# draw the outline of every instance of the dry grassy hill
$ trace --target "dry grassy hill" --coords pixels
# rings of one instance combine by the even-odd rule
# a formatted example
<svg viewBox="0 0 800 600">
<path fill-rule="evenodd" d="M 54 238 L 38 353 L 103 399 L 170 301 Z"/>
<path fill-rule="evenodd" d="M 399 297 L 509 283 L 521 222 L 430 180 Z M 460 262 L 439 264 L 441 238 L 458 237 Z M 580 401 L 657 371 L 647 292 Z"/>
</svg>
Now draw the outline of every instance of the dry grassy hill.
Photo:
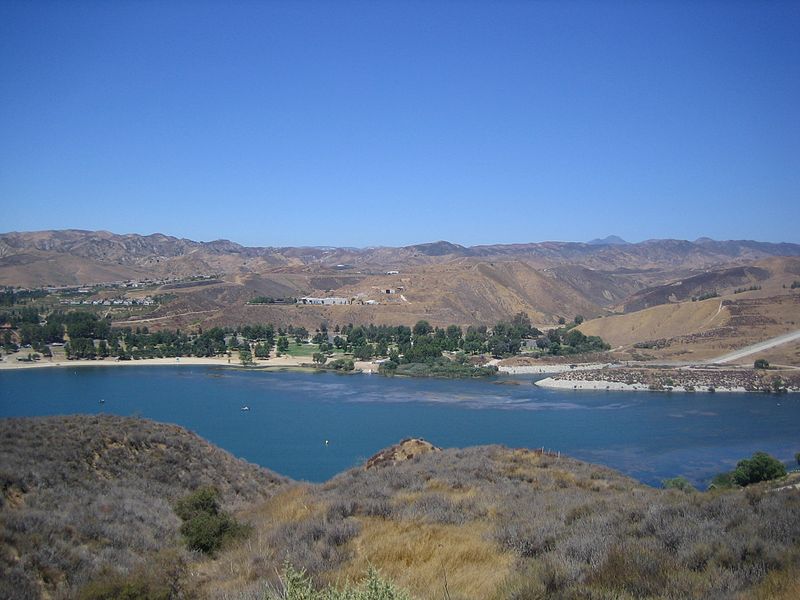
<svg viewBox="0 0 800 600">
<path fill-rule="evenodd" d="M 614 347 L 631 345 L 640 342 L 700 333 L 717 326 L 722 326 L 730 317 L 720 298 L 714 298 L 702 301 L 665 304 L 622 315 L 614 315 L 585 322 L 578 328 L 587 335 L 599 335 Z"/>
<path fill-rule="evenodd" d="M 439 326 L 485 324 L 490 325 L 520 312 L 527 312 L 536 324 L 555 325 L 559 316 L 571 317 L 577 314 L 592 316 L 608 312 L 603 306 L 618 302 L 639 285 L 625 278 L 576 267 L 561 267 L 539 271 L 524 262 L 508 260 L 488 262 L 472 259 L 459 259 L 448 263 L 406 268 L 397 275 L 342 273 L 333 272 L 252 274 L 228 277 L 223 285 L 189 287 L 169 291 L 176 297 L 171 303 L 146 317 L 150 323 L 167 327 L 201 325 L 233 325 L 249 322 L 270 322 L 280 325 L 294 324 L 314 328 L 322 322 L 345 324 L 383 323 L 388 324 L 413 323 L 422 318 Z M 296 297 L 305 295 L 321 296 L 332 295 L 355 299 L 353 304 L 342 306 L 249 305 L 248 301 L 255 296 Z"/>
<path fill-rule="evenodd" d="M 178 598 L 259 599 L 287 561 L 311 574 L 318 584 L 360 577 L 370 564 L 421 599 L 590 598 L 794 598 L 800 589 L 800 490 L 769 491 L 765 484 L 742 491 L 703 493 L 651 489 L 608 469 L 563 457 L 494 446 L 441 450 L 421 440 L 409 440 L 322 484 L 286 484 L 285 480 L 234 459 L 177 427 L 117 417 L 59 417 L 1 421 L 3 446 L 2 562 L 0 598 L 72 597 L 93 576 L 109 581 L 110 572 L 121 571 L 121 589 L 134 590 L 141 579 L 169 576 Z M 171 503 L 185 491 L 211 482 L 221 488 L 225 499 L 252 528 L 248 537 L 210 557 L 180 551 Z"/>
<path fill-rule="evenodd" d="M 620 306 L 622 312 L 633 312 L 658 305 L 682 302 L 715 293 L 722 297 L 751 291 L 748 297 L 765 297 L 779 294 L 800 277 L 800 259 L 791 257 L 774 257 L 749 264 L 726 268 L 711 269 L 673 280 L 665 284 L 650 286 L 629 296 Z"/>
<path fill-rule="evenodd" d="M 661 305 L 631 313 L 587 321 L 579 327 L 586 335 L 598 335 L 609 342 L 622 358 L 659 359 L 689 361 L 706 359 L 796 330 L 800 327 L 800 290 L 791 290 L 787 293 L 765 297 L 760 293 L 743 293 L 700 301 Z M 789 365 L 800 365 L 798 353 L 790 347 L 771 350 L 770 355 L 776 363 Z M 750 356 L 745 362 L 752 364 L 754 357 Z"/>
<path fill-rule="evenodd" d="M 162 550 L 179 546 L 179 520 L 171 507 L 176 500 L 201 486 L 214 486 L 220 491 L 225 506 L 235 510 L 268 499 L 289 480 L 242 461 L 180 427 L 140 419 L 109 416 L 72 416 L 23 419 L 0 419 L 0 598 L 19 600 L 48 597 L 75 598 L 78 589 L 110 569 L 132 570 Z"/>
<path fill-rule="evenodd" d="M 623 352 L 625 357 L 646 357 L 663 359 L 690 360 L 710 358 L 734 349 L 771 338 L 800 328 L 800 288 L 792 289 L 792 284 L 800 278 L 800 259 L 789 257 L 775 257 L 755 262 L 750 266 L 712 270 L 658 286 L 647 288 L 628 297 L 618 308 L 626 313 L 587 321 L 579 327 L 586 335 L 598 335 Z M 763 356 L 781 364 L 800 365 L 798 353 L 790 346 L 773 350 Z M 718 293 L 716 297 L 698 301 L 690 299 L 711 292 Z M 748 357 L 747 362 L 752 363 L 753 357 Z"/>
<path fill-rule="evenodd" d="M 195 565 L 197 592 L 207 598 L 259 599 L 266 582 L 273 582 L 285 561 L 308 571 L 319 585 L 359 578 L 370 564 L 420 599 L 595 598 L 790 598 L 797 593 L 800 492 L 769 493 L 764 486 L 743 492 L 693 493 L 657 490 L 643 486 L 608 469 L 566 458 L 493 446 L 441 451 L 412 439 L 413 449 L 390 449 L 391 460 L 372 462 L 373 468 L 357 467 L 321 485 L 295 485 L 240 515 L 254 527 L 252 537 L 218 556 Z"/>
</svg>

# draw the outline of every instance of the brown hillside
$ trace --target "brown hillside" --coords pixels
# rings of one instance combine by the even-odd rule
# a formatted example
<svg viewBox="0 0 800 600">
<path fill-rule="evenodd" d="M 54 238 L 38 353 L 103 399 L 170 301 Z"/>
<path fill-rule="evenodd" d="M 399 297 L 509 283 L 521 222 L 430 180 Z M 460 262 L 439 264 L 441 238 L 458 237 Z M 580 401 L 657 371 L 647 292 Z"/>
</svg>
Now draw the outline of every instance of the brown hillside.
<svg viewBox="0 0 800 600">
<path fill-rule="evenodd" d="M 578 328 L 587 335 L 598 335 L 614 347 L 631 345 L 638 342 L 668 338 L 698 333 L 724 325 L 730 316 L 719 297 L 699 302 L 686 302 L 656 306 L 624 315 L 614 315 L 585 322 Z"/>
<path fill-rule="evenodd" d="M 3 533 L 0 539 L 0 598 L 76 597 L 76 590 L 108 569 L 128 570 L 144 563 L 157 551 L 177 545 L 179 521 L 171 506 L 177 499 L 202 486 L 215 486 L 228 508 L 239 508 L 268 498 L 289 481 L 266 470 L 238 459 L 180 427 L 134 418 L 110 416 L 75 416 L 0 420 L 0 521 Z"/>
<path fill-rule="evenodd" d="M 800 277 L 800 246 L 744 241 L 731 242 L 660 240 L 614 246 L 563 242 L 465 247 L 443 241 L 400 248 L 248 248 L 229 241 L 199 242 L 157 234 L 145 236 L 71 230 L 0 234 L 0 284 L 28 286 L 167 277 L 214 276 L 220 280 L 164 286 L 152 293 L 167 292 L 171 301 L 117 324 L 141 324 L 156 328 L 192 328 L 260 322 L 316 328 L 321 322 L 343 325 L 347 323 L 411 324 L 423 318 L 436 325 L 490 325 L 524 311 L 540 327 L 552 327 L 560 317 L 598 317 L 622 306 L 627 312 L 661 304 L 673 304 L 715 289 L 725 297 L 742 287 L 761 286 L 760 290 L 736 295 L 733 300 L 771 297 L 787 292 L 784 288 Z M 701 334 L 702 314 L 688 318 L 689 309 L 659 325 L 644 323 L 609 335 L 634 343 L 662 334 L 670 337 Z M 349 306 L 248 305 L 253 296 L 295 297 L 307 295 L 353 298 Z"/>
<path fill-rule="evenodd" d="M 771 277 L 771 273 L 766 269 L 754 266 L 739 266 L 715 271 L 708 271 L 660 286 L 652 287 L 634 294 L 624 301 L 624 312 L 632 312 L 663 304 L 682 302 L 711 293 L 723 293 L 738 288 L 747 288 L 753 286 L 758 286 Z"/>
<path fill-rule="evenodd" d="M 317 584 L 355 580 L 371 565 L 421 600 L 448 598 L 484 600 L 515 598 L 693 598 L 754 597 L 765 586 L 775 594 L 798 574 L 795 550 L 800 523 L 800 492 L 767 493 L 764 487 L 729 493 L 688 493 L 648 488 L 607 469 L 558 456 L 494 446 L 430 452 L 377 469 L 355 468 L 320 485 L 306 485 L 289 488 L 244 516 L 254 527 L 253 539 L 199 566 L 201 592 L 211 598 L 258 597 L 286 560 L 311 574 Z M 769 562 L 751 554 L 758 547 L 769 553 Z M 741 568 L 750 561 L 762 565 L 757 569 Z"/>
<path fill-rule="evenodd" d="M 608 469 L 557 455 L 492 446 L 435 451 L 433 445 L 418 439 L 378 454 L 388 457 L 381 468 L 356 467 L 322 484 L 294 484 L 233 458 L 178 427 L 118 417 L 80 416 L 1 420 L 3 476 L 0 598 L 77 597 L 94 589 L 92 598 L 131 596 L 146 582 L 167 576 L 175 598 L 264 598 L 266 585 L 275 585 L 285 562 L 306 571 L 318 585 L 356 579 L 371 565 L 421 600 L 448 598 L 475 600 L 530 597 L 789 598 L 797 588 L 800 493 L 795 488 L 771 492 L 769 483 L 750 486 L 748 490 L 706 493 L 651 489 Z M 238 518 L 252 525 L 248 536 L 211 557 L 180 551 L 172 502 L 197 485 L 219 486 L 228 506 L 238 497 Z M 109 594 L 108 582 L 115 582 L 117 592 Z"/>
<path fill-rule="evenodd" d="M 796 330 L 800 327 L 800 290 L 780 290 L 785 293 L 774 296 L 763 297 L 764 291 L 731 295 L 702 301 L 663 305 L 632 313 L 591 320 L 581 325 L 579 329 L 588 335 L 600 335 L 614 347 L 624 352 L 623 358 L 678 360 L 682 361 L 701 360 L 715 357 L 736 349 Z M 780 348 L 774 351 L 783 364 L 800 366 L 797 355 Z M 753 356 L 746 361 L 752 365 Z"/>
<path fill-rule="evenodd" d="M 397 275 L 374 275 L 326 273 L 272 273 L 240 275 L 228 278 L 223 285 L 207 285 L 171 290 L 175 297 L 172 302 L 139 321 L 165 327 L 200 325 L 233 325 L 249 322 L 271 322 L 282 325 L 292 324 L 315 328 L 322 322 L 343 324 L 384 323 L 389 324 L 410 323 L 425 319 L 435 325 L 462 324 L 493 324 L 521 312 L 527 312 L 534 322 L 549 326 L 555 324 L 559 316 L 571 317 L 576 314 L 591 316 L 605 313 L 604 306 L 621 299 L 635 284 L 622 278 L 581 268 L 540 271 L 523 262 L 506 260 L 491 263 L 470 259 L 461 259 L 443 264 L 409 268 Z M 248 300 L 256 296 L 296 297 L 305 295 L 324 296 L 331 295 L 354 299 L 354 304 L 345 306 L 247 305 Z"/>
</svg>

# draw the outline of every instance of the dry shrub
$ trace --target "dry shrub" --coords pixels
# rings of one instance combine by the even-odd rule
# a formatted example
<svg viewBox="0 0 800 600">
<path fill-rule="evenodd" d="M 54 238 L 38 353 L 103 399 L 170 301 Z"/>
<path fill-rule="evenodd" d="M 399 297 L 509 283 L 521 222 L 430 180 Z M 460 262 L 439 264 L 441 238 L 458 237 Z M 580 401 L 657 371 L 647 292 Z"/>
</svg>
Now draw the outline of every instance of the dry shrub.
<svg viewBox="0 0 800 600">
<path fill-rule="evenodd" d="M 77 596 L 79 600 L 106 600 L 112 598 L 129 600 L 171 600 L 179 598 L 194 598 L 194 592 L 185 585 L 187 567 L 185 557 L 178 552 L 169 550 L 161 552 L 149 558 L 147 562 L 128 573 L 121 573 L 113 569 L 104 569 L 97 577 L 82 588 Z"/>
<path fill-rule="evenodd" d="M 751 591 L 743 596 L 743 600 L 795 600 L 800 597 L 800 567 L 792 567 L 771 572 L 764 578 L 762 582 Z"/>
<path fill-rule="evenodd" d="M 635 597 L 646 597 L 659 595 L 664 589 L 669 580 L 671 562 L 655 548 L 644 544 L 631 544 L 622 546 L 615 546 L 610 549 L 603 565 L 588 578 L 588 583 L 595 586 L 629 594 Z"/>
</svg>

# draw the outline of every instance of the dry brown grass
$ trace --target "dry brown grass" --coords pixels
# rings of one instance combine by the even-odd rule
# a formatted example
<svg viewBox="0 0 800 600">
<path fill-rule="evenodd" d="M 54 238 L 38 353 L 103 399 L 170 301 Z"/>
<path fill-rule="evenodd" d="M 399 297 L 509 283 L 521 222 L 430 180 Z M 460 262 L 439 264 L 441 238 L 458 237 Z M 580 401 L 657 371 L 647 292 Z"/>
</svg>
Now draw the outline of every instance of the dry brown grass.
<svg viewBox="0 0 800 600">
<path fill-rule="evenodd" d="M 425 483 L 425 491 L 441 494 L 447 497 L 454 502 L 475 498 L 477 494 L 477 490 L 471 487 L 467 488 L 466 487 L 456 488 L 446 482 L 436 478 L 432 478 Z"/>
<path fill-rule="evenodd" d="M 277 525 L 296 523 L 318 516 L 324 511 L 324 506 L 313 501 L 310 495 L 310 485 L 298 484 L 290 487 L 261 504 L 251 507 L 235 516 L 252 527 L 252 531 L 247 539 L 227 549 L 219 560 L 209 558 L 198 561 L 193 569 L 196 582 L 203 596 L 222 596 L 239 591 L 249 583 L 261 578 L 274 576 L 276 565 L 282 563 L 277 551 L 271 542 L 271 533 Z"/>
<path fill-rule="evenodd" d="M 359 535 L 345 546 L 351 559 L 333 572 L 320 573 L 318 580 L 332 582 L 358 581 L 371 564 L 399 585 L 408 589 L 419 599 L 442 598 L 445 579 L 452 599 L 489 597 L 508 576 L 515 559 L 511 552 L 503 552 L 491 538 L 489 525 L 475 521 L 462 525 L 424 523 L 417 520 L 387 520 L 377 517 L 357 517 L 361 527 Z M 259 580 L 273 578 L 282 560 L 277 549 L 269 542 L 276 527 L 323 516 L 328 508 L 325 504 L 314 499 L 311 485 L 294 485 L 260 505 L 238 515 L 240 519 L 251 524 L 254 530 L 248 539 L 227 550 L 217 558 L 201 560 L 193 568 L 195 581 L 202 596 L 218 598 L 235 597 Z M 425 492 L 400 492 L 393 497 L 392 504 L 397 507 L 413 504 L 427 493 L 444 494 L 454 501 L 474 498 L 476 489 L 455 489 L 444 481 L 430 479 L 425 486 Z"/>
<path fill-rule="evenodd" d="M 598 335 L 614 347 L 628 345 L 638 342 L 664 338 L 668 338 L 700 332 L 713 326 L 722 326 L 729 316 L 724 308 L 716 317 L 720 304 L 719 297 L 699 302 L 689 302 L 657 306 L 628 314 L 612 316 L 585 322 L 578 327 L 585 335 Z"/>
<path fill-rule="evenodd" d="M 310 496 L 310 486 L 301 484 L 291 486 L 291 487 L 271 498 L 265 503 L 250 509 L 241 515 L 247 522 L 256 523 L 272 523 L 276 522 L 283 523 L 300 521 L 320 512 L 321 508 Z"/>
<path fill-rule="evenodd" d="M 741 600 L 795 600 L 800 597 L 800 569 L 796 568 L 789 568 L 769 573 L 762 582 L 753 590 L 743 594 L 740 596 Z"/>
<path fill-rule="evenodd" d="M 501 551 L 489 538 L 489 526 L 476 522 L 460 525 L 429 524 L 410 521 L 391 521 L 370 517 L 360 519 L 363 527 L 361 535 L 351 543 L 355 554 L 353 558 L 342 571 L 344 578 L 355 579 L 360 577 L 369 564 L 375 566 L 399 585 L 408 589 L 421 600 L 445 597 L 445 579 L 451 598 L 485 598 L 491 596 L 511 571 L 515 559 L 510 553 Z"/>
<path fill-rule="evenodd" d="M 723 296 L 702 301 L 662 305 L 627 314 L 595 319 L 584 323 L 578 328 L 587 335 L 598 335 L 615 347 L 623 347 L 622 358 L 647 356 L 656 359 L 679 360 L 700 360 L 714 357 L 800 328 L 800 293 L 781 289 L 771 296 L 761 298 L 755 293 Z M 773 349 L 765 358 L 783 364 L 800 365 L 796 344 Z M 634 349 L 633 343 L 668 340 L 669 344 L 662 348 Z M 742 362 L 752 364 L 752 355 Z"/>
<path fill-rule="evenodd" d="M 755 599 L 796 597 L 797 547 L 800 499 L 795 491 L 770 493 L 758 486 L 743 492 L 688 493 L 650 489 L 603 467 L 525 450 L 485 447 L 425 454 L 384 468 L 350 470 L 321 485 L 296 484 L 237 516 L 254 527 L 249 539 L 189 566 L 199 596 L 216 600 L 261 600 L 266 584 L 274 584 L 285 560 L 309 573 L 317 586 L 357 581 L 371 565 L 420 600 L 443 600 L 531 598 L 728 598 Z"/>
</svg>

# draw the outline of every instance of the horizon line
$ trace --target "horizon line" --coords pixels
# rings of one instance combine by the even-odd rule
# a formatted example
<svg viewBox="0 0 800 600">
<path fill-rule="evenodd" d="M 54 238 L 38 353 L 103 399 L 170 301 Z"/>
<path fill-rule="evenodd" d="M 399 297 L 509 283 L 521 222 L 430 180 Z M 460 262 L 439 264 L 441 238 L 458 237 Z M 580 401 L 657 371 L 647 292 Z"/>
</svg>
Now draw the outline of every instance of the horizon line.
<svg viewBox="0 0 800 600">
<path fill-rule="evenodd" d="M 594 238 L 587 241 L 547 239 L 534 241 L 498 242 L 485 242 L 468 245 L 443 239 L 398 245 L 369 244 L 364 246 L 327 244 L 265 245 L 249 245 L 225 237 L 203 240 L 155 231 L 151 233 L 128 232 L 120 233 L 105 229 L 85 229 L 74 227 L 68 227 L 63 229 L 17 230 L 0 232 L 0 236 L 40 234 L 69 232 L 89 234 L 106 234 L 114 236 L 136 236 L 141 237 L 160 236 L 202 244 L 211 244 L 221 242 L 233 243 L 244 248 L 295 248 L 367 250 L 384 248 L 395 249 L 440 244 L 446 244 L 466 249 L 499 246 L 516 246 L 550 244 L 572 244 L 606 246 L 638 245 L 650 242 L 667 241 L 687 242 L 694 244 L 704 241 L 719 242 L 752 242 L 764 244 L 782 245 L 783 244 L 798 245 L 798 242 L 780 241 L 764 241 L 750 238 L 728 239 L 718 239 L 707 236 L 700 236 L 693 240 L 669 237 L 649 238 L 637 241 L 630 241 L 614 234 Z M 611 238 L 616 238 L 622 242 L 605 242 Z"/>
</svg>

